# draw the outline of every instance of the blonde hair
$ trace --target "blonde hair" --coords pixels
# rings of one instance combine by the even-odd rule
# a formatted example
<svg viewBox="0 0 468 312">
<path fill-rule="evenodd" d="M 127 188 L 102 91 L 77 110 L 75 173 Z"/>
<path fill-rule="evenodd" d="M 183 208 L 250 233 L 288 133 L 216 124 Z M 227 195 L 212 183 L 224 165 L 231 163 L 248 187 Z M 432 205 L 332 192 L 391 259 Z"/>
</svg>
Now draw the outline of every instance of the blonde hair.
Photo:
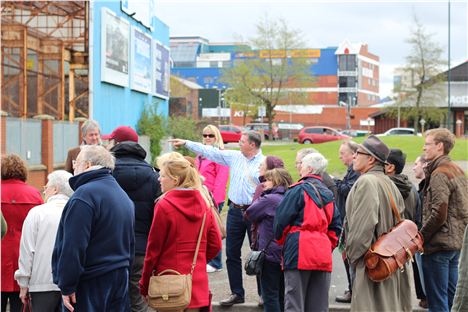
<svg viewBox="0 0 468 312">
<path fill-rule="evenodd" d="M 191 188 L 201 190 L 201 181 L 200 176 L 198 172 L 190 162 L 183 158 L 179 159 L 169 160 L 163 163 L 161 169 L 171 178 L 177 181 L 176 184 L 177 187 L 187 188 Z"/>
<path fill-rule="evenodd" d="M 455 135 L 445 128 L 438 128 L 434 129 L 431 129 L 426 131 L 425 135 L 428 136 L 432 136 L 436 144 L 441 143 L 443 144 L 444 150 L 444 155 L 448 155 L 453 148 L 455 144 Z"/>
<path fill-rule="evenodd" d="M 184 159 L 184 156 L 181 154 L 177 152 L 170 152 L 157 157 L 157 158 L 155 162 L 156 167 L 160 169 L 161 169 L 163 164 L 168 161 L 173 160 L 177 160 Z"/>
<path fill-rule="evenodd" d="M 266 171 L 264 177 L 266 180 L 271 181 L 274 187 L 281 186 L 288 188 L 292 183 L 292 178 L 288 171 L 286 169 L 282 168 L 273 168 L 273 169 Z"/>
<path fill-rule="evenodd" d="M 202 130 L 204 131 L 208 131 L 212 132 L 215 136 L 215 142 L 214 146 L 219 148 L 220 149 L 224 149 L 224 145 L 222 137 L 220 132 L 218 128 L 214 125 L 209 124 Z"/>
</svg>

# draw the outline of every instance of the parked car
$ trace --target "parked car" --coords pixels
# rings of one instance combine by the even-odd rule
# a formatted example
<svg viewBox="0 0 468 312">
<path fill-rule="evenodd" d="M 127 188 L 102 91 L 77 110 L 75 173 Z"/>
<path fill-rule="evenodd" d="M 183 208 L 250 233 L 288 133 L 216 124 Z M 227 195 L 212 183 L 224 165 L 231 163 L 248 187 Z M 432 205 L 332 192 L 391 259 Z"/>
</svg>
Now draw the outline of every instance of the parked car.
<svg viewBox="0 0 468 312">
<path fill-rule="evenodd" d="M 350 136 L 339 133 L 338 131 L 332 128 L 326 127 L 316 126 L 311 127 L 304 127 L 299 133 L 298 141 L 302 144 L 318 143 L 322 143 L 332 141 L 344 139 L 349 139 Z"/>
<path fill-rule="evenodd" d="M 412 128 L 403 128 L 399 127 L 401 128 L 392 128 L 383 133 L 375 135 L 378 136 L 395 136 L 393 135 L 406 136 L 415 135 L 415 130 Z M 422 134 L 421 133 L 417 133 L 417 136 L 422 136 Z"/>
<path fill-rule="evenodd" d="M 221 125 L 218 127 L 219 129 L 224 143 L 239 142 L 240 139 L 242 135 L 242 130 L 240 127 L 233 125 Z"/>
<path fill-rule="evenodd" d="M 262 133 L 263 131 L 265 141 L 266 140 L 273 139 L 280 139 L 278 130 L 278 126 L 274 126 L 271 128 L 273 128 L 271 132 L 269 131 L 269 127 L 268 123 L 249 123 L 245 124 L 244 129 L 247 131 L 256 131 L 260 133 Z"/>
<path fill-rule="evenodd" d="M 341 134 L 350 136 L 351 137 L 362 137 L 372 134 L 367 130 L 355 130 L 352 129 L 348 130 L 344 130 L 340 131 Z"/>
</svg>

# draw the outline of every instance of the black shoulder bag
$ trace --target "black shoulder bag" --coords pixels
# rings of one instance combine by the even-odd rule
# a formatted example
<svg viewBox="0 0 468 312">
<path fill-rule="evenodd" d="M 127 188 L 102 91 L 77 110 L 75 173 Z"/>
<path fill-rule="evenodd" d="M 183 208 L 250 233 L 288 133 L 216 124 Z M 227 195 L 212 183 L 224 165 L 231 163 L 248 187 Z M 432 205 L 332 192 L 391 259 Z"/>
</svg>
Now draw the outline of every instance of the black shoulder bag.
<svg viewBox="0 0 468 312">
<path fill-rule="evenodd" d="M 263 264 L 265 257 L 265 252 L 268 248 L 273 239 L 273 237 L 262 250 L 258 251 L 253 251 L 255 250 L 250 251 L 250 252 L 246 260 L 244 267 L 246 274 L 250 276 L 261 275 L 263 268 Z"/>
</svg>

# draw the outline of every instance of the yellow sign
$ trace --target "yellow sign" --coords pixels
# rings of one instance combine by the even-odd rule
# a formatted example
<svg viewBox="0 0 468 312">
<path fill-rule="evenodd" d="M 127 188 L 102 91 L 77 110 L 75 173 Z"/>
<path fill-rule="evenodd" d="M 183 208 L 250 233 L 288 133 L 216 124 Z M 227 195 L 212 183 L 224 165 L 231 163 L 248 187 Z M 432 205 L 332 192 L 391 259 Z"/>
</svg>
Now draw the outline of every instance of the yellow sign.
<svg viewBox="0 0 468 312">
<path fill-rule="evenodd" d="M 319 58 L 320 56 L 320 49 L 295 49 L 293 50 L 260 50 L 259 53 L 259 57 L 262 58 L 284 58 L 288 57 L 293 58 Z"/>
<path fill-rule="evenodd" d="M 34 70 L 35 68 L 35 59 L 33 58 L 27 58 L 27 60 L 26 64 L 27 70 Z"/>
</svg>

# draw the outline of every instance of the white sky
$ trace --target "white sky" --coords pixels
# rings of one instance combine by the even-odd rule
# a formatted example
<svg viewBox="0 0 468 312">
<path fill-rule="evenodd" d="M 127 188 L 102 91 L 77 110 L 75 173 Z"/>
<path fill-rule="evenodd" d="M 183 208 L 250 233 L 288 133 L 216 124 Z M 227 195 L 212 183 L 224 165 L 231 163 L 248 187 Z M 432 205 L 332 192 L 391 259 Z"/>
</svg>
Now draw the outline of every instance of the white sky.
<svg viewBox="0 0 468 312">
<path fill-rule="evenodd" d="M 212 42 L 232 42 L 242 38 L 247 39 L 255 35 L 255 26 L 262 17 L 266 15 L 271 19 L 282 18 L 286 20 L 290 27 L 302 31 L 308 48 L 323 48 L 337 45 L 346 39 L 355 42 L 367 43 L 370 52 L 380 56 L 380 94 L 382 98 L 390 94 L 393 86 L 393 68 L 405 65 L 405 56 L 409 54 L 410 46 L 404 41 L 409 37 L 415 13 L 428 32 L 434 34 L 433 38 L 444 50 L 443 58 L 448 59 L 448 1 L 360 1 L 273 0 L 156 0 L 156 15 L 170 27 L 170 36 L 201 36 Z M 451 0 L 451 63 L 452 67 L 468 59 L 468 43 L 467 36 L 468 20 L 467 16 L 468 0 Z"/>
</svg>

